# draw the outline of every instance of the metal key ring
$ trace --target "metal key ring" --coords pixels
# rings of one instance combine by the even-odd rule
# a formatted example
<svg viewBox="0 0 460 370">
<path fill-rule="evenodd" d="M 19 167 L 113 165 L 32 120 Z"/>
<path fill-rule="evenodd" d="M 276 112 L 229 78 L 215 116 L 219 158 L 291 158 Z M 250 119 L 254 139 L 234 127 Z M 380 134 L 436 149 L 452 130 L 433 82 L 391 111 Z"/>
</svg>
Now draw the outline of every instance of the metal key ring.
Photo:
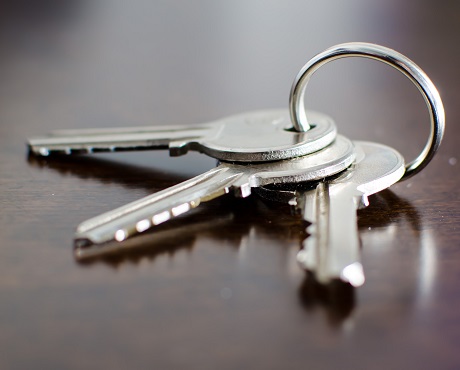
<svg viewBox="0 0 460 370">
<path fill-rule="evenodd" d="M 407 179 L 419 172 L 431 161 L 441 142 L 444 133 L 445 121 L 445 111 L 439 93 L 429 77 L 410 59 L 392 49 L 374 44 L 357 42 L 351 42 L 334 46 L 317 55 L 304 65 L 296 77 L 291 89 L 289 106 L 291 119 L 295 129 L 300 132 L 308 131 L 310 127 L 305 112 L 304 97 L 307 84 L 313 73 L 326 63 L 338 59 L 348 57 L 362 57 L 377 60 L 391 66 L 401 72 L 414 83 L 423 96 L 429 110 L 430 118 L 430 136 L 423 150 L 414 160 L 407 164 L 405 173 L 401 180 Z"/>
</svg>

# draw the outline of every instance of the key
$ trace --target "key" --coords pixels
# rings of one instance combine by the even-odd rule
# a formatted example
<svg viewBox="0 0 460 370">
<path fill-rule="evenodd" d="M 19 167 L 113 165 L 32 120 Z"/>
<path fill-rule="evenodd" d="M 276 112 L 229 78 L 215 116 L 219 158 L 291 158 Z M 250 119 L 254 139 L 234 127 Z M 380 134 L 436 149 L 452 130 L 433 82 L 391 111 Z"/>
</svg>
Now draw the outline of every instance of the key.
<svg viewBox="0 0 460 370">
<path fill-rule="evenodd" d="M 47 156 L 53 154 L 75 154 L 114 151 L 121 151 L 159 149 L 169 149 L 170 155 L 175 156 L 183 155 L 189 150 L 201 152 L 223 161 L 252 162 L 259 162 L 281 160 L 306 155 L 317 151 L 329 145 L 336 138 L 336 127 L 332 119 L 320 113 L 312 112 L 307 113 L 315 126 L 307 132 L 297 132 L 292 129 L 288 110 L 265 110 L 236 115 L 208 123 L 191 126 L 163 126 L 105 129 L 63 130 L 52 132 L 46 136 L 28 139 L 28 145 L 30 153 L 41 156 Z"/>
<path fill-rule="evenodd" d="M 363 142 L 355 142 L 356 147 L 363 151 L 363 156 L 349 169 L 339 177 L 331 181 L 320 182 L 315 189 L 299 195 L 303 198 L 303 212 L 306 219 L 313 221 L 312 227 L 306 230 L 311 232 L 311 236 L 304 241 L 303 248 L 298 254 L 297 259 L 304 268 L 314 273 L 319 282 L 325 284 L 335 279 L 339 279 L 356 287 L 364 284 L 365 278 L 360 257 L 360 248 L 357 224 L 357 210 L 369 204 L 368 197 L 391 186 L 403 176 L 405 170 L 403 157 L 393 149 L 379 144 Z"/>
<path fill-rule="evenodd" d="M 77 247 L 116 241 L 120 242 L 147 230 L 170 219 L 185 213 L 202 203 L 231 192 L 240 197 L 246 197 L 250 195 L 253 188 L 269 184 L 317 180 L 344 170 L 352 163 L 355 157 L 354 147 L 351 141 L 339 135 L 333 144 L 319 151 L 309 155 L 288 160 L 265 163 L 249 164 L 239 164 L 223 162 L 210 171 L 179 184 L 134 202 L 81 223 L 78 227 L 75 237 Z"/>
<path fill-rule="evenodd" d="M 319 182 L 311 189 L 295 191 L 288 190 L 260 188 L 258 194 L 267 199 L 288 201 L 300 208 L 303 218 L 312 223 L 306 230 L 311 234 L 303 243 L 303 247 L 297 255 L 297 259 L 301 266 L 314 274 L 318 282 L 326 284 L 335 279 L 339 279 L 356 287 L 362 285 L 365 279 L 360 257 L 360 248 L 357 224 L 357 210 L 369 204 L 368 197 L 391 186 L 403 176 L 405 170 L 403 157 L 393 149 L 379 144 L 367 142 L 355 142 L 356 156 L 355 163 L 348 169 L 335 178 Z"/>
</svg>

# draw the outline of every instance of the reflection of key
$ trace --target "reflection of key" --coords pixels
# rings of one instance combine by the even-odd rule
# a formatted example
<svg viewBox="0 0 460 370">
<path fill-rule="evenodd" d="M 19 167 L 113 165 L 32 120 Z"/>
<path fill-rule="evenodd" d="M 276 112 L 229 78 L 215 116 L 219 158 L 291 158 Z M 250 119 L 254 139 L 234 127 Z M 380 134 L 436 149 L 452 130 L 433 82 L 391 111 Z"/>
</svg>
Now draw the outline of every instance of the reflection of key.
<svg viewBox="0 0 460 370">
<path fill-rule="evenodd" d="M 368 205 L 368 196 L 387 188 L 398 181 L 404 173 L 404 161 L 401 155 L 393 149 L 379 144 L 364 142 L 355 142 L 357 153 L 356 163 L 336 179 L 319 183 L 315 189 L 298 193 L 297 199 L 305 219 L 313 223 L 308 230 L 312 235 L 304 241 L 303 248 L 297 255 L 299 263 L 306 269 L 314 273 L 319 283 L 327 283 L 334 279 L 340 279 L 354 286 L 361 286 L 365 281 L 362 265 L 360 261 L 359 240 L 357 225 L 357 209 Z"/>
<path fill-rule="evenodd" d="M 338 136 L 334 143 L 318 152 L 305 156 L 289 160 L 255 164 L 240 164 L 222 163 L 215 168 L 201 175 L 137 201 L 84 222 L 77 227 L 76 239 L 78 244 L 98 244 L 113 241 L 122 241 L 186 212 L 204 202 L 233 191 L 237 195 L 244 197 L 250 196 L 252 188 L 275 183 L 285 183 L 317 180 L 337 173 L 347 168 L 354 161 L 354 151 L 353 144 L 346 138 Z"/>
<path fill-rule="evenodd" d="M 47 156 L 54 153 L 69 154 L 116 151 L 159 149 L 165 149 L 169 148 L 170 154 L 175 156 L 184 154 L 189 150 L 199 151 L 216 158 L 227 161 L 250 162 L 270 161 L 286 159 L 310 154 L 327 146 L 333 141 L 336 135 L 335 125 L 330 118 L 320 113 L 311 112 L 307 113 L 315 126 L 307 132 L 297 132 L 292 130 L 288 111 L 280 110 L 267 110 L 247 113 L 193 126 L 162 126 L 108 129 L 66 130 L 52 132 L 48 136 L 28 139 L 28 144 L 30 152 L 37 155 Z"/>
</svg>

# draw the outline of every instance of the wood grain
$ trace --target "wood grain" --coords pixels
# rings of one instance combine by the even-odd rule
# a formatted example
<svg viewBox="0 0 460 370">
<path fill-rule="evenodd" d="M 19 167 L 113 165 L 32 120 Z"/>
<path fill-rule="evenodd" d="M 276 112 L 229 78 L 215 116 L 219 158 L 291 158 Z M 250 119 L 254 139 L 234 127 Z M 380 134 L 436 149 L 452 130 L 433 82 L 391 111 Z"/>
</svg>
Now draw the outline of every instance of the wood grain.
<svg viewBox="0 0 460 370">
<path fill-rule="evenodd" d="M 460 367 L 460 289 L 459 124 L 459 57 L 460 7 L 457 2 L 391 1 L 376 3 L 361 1 L 308 4 L 297 2 L 200 2 L 43 1 L 1 2 L 0 9 L 0 369 L 145 369 L 272 369 L 289 368 L 455 369 Z M 422 173 L 371 198 L 371 206 L 359 212 L 359 227 L 367 282 L 357 290 L 340 284 L 320 286 L 297 266 L 294 257 L 306 235 L 304 222 L 287 207 L 255 198 L 241 200 L 227 196 L 200 206 L 196 211 L 139 238 L 136 242 L 113 253 L 80 262 L 74 255 L 72 237 L 76 225 L 85 219 L 177 183 L 213 167 L 215 161 L 197 153 L 173 159 L 163 152 L 123 153 L 41 160 L 27 155 L 25 139 L 52 129 L 195 123 L 253 109 L 287 107 L 289 87 L 297 71 L 310 57 L 334 44 L 349 41 L 370 41 L 394 48 L 419 63 L 439 88 L 447 113 L 446 137 L 435 159 Z M 335 117 L 340 132 L 352 138 L 378 141 L 398 148 L 409 160 L 422 148 L 428 134 L 428 115 L 422 98 L 411 84 L 396 72 L 376 62 L 351 59 L 329 64 L 311 80 L 306 105 Z"/>
</svg>

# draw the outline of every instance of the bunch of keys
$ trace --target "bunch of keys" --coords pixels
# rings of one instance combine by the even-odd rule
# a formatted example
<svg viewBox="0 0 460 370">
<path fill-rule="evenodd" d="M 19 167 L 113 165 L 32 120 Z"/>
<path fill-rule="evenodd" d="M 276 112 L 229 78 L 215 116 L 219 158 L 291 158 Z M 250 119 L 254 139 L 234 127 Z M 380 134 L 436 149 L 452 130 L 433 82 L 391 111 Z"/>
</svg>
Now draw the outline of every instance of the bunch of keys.
<svg viewBox="0 0 460 370">
<path fill-rule="evenodd" d="M 201 204 L 228 193 L 245 198 L 254 191 L 264 198 L 287 202 L 297 207 L 305 220 L 312 223 L 308 230 L 311 234 L 303 243 L 297 257 L 299 264 L 308 271 L 312 272 L 318 281 L 326 284 L 337 278 L 356 287 L 364 284 L 365 278 L 360 258 L 360 249 L 357 225 L 357 210 L 368 205 L 368 197 L 421 171 L 433 157 L 441 142 L 445 123 L 444 109 L 438 91 L 423 71 L 413 62 L 394 50 L 368 43 L 347 43 L 330 48 L 312 58 L 301 70 L 294 81 L 290 95 L 289 110 L 270 110 L 247 113 L 193 126 L 164 126 L 106 129 L 68 130 L 54 131 L 46 136 L 28 139 L 29 152 L 36 156 L 69 155 L 113 151 L 168 149 L 171 156 L 184 155 L 188 150 L 204 153 L 218 160 L 218 167 L 184 182 L 83 222 L 77 228 L 75 238 L 77 258 L 84 259 L 88 250 L 103 250 L 106 246 L 125 241 L 194 208 Z M 306 86 L 312 74 L 323 65 L 333 60 L 352 56 L 356 56 L 374 59 L 385 63 L 400 71 L 415 84 L 424 97 L 430 112 L 431 131 L 429 139 L 420 156 L 406 165 L 403 158 L 395 149 L 377 143 L 353 141 L 339 134 L 332 119 L 320 113 L 305 110 L 304 97 Z"/>
</svg>

